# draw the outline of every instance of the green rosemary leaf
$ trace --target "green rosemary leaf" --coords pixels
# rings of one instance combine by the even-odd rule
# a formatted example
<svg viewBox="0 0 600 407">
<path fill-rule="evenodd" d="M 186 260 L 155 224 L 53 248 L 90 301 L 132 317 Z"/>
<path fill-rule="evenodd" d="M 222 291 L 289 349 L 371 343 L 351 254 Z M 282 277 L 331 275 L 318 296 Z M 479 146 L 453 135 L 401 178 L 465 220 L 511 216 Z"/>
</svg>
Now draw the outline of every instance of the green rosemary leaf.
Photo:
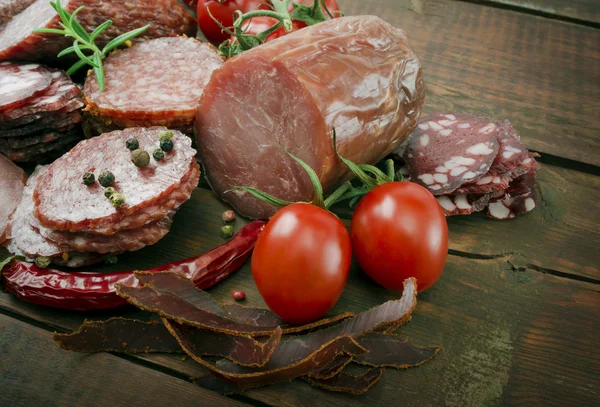
<svg viewBox="0 0 600 407">
<path fill-rule="evenodd" d="M 72 75 L 76 72 L 78 71 L 82 68 L 88 64 L 85 61 L 81 60 L 80 60 L 75 63 L 66 71 L 67 75 Z"/>
<path fill-rule="evenodd" d="M 300 164 L 309 176 L 313 185 L 314 191 L 314 197 L 312 203 L 316 206 L 323 208 L 325 207 L 323 195 L 323 189 L 320 181 L 315 171 L 306 163 L 300 159 L 289 152 L 285 147 L 281 146 L 286 153 L 299 164 Z"/>
<path fill-rule="evenodd" d="M 76 39 L 73 43 L 73 49 L 77 55 L 81 60 L 95 68 L 98 68 L 99 66 L 97 63 L 85 55 L 83 53 L 80 47 L 79 48 L 79 43 Z"/>
<path fill-rule="evenodd" d="M 102 93 L 104 90 L 105 82 L 103 66 L 102 65 L 102 57 L 97 53 L 95 54 L 94 55 L 94 61 L 98 66 L 99 67 L 94 67 L 94 73 L 95 71 L 97 82 L 98 80 L 99 89 Z"/>
<path fill-rule="evenodd" d="M 138 36 L 147 30 L 151 25 L 147 25 L 123 34 L 117 37 L 112 40 L 106 45 L 102 51 L 103 56 L 107 56 L 109 52 L 113 50 L 127 41 L 132 39 Z"/>
<path fill-rule="evenodd" d="M 244 187 L 237 186 L 230 190 L 225 192 L 229 192 L 235 190 L 239 190 L 247 192 L 251 194 L 262 201 L 274 206 L 280 207 L 284 207 L 293 204 L 293 202 L 289 202 L 275 197 L 269 194 L 252 187 Z"/>
<path fill-rule="evenodd" d="M 96 28 L 90 36 L 90 41 L 94 41 L 98 35 L 105 31 L 108 28 L 113 24 L 112 20 L 108 20 L 106 21 Z"/>
</svg>

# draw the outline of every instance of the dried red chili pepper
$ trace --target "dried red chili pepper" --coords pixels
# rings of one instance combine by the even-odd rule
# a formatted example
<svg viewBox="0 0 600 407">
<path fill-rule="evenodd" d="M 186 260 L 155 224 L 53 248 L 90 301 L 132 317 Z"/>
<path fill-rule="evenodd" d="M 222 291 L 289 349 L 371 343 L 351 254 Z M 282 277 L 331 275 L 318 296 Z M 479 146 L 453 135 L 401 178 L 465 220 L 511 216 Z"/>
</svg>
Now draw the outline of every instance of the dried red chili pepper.
<svg viewBox="0 0 600 407">
<path fill-rule="evenodd" d="M 27 302 L 51 307 L 83 311 L 114 308 L 126 304 L 126 300 L 116 295 L 115 284 L 138 287 L 140 283 L 135 277 L 133 271 L 124 271 L 112 273 L 98 273 L 66 272 L 50 269 L 43 269 L 31 263 L 14 259 L 0 271 L 1 280 L 6 290 Z M 198 288 L 205 289 L 214 286 L 240 268 L 248 258 L 258 237 L 266 225 L 265 221 L 254 221 L 243 228 L 228 242 L 202 255 L 160 266 L 146 271 L 149 273 L 166 271 L 182 275 L 192 280 Z"/>
</svg>

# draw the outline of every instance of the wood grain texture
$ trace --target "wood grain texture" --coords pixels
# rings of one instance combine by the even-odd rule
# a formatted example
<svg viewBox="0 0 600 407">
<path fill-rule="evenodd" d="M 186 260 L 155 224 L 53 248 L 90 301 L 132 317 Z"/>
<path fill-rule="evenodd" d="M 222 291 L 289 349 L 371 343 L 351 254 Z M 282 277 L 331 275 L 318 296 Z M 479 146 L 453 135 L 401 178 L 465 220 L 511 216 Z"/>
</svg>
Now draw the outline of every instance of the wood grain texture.
<svg viewBox="0 0 600 407">
<path fill-rule="evenodd" d="M 447 0 L 343 0 L 343 9 L 348 14 L 376 14 L 406 32 L 422 62 L 427 92 L 425 106 L 426 111 L 451 111 L 476 114 L 499 119 L 509 119 L 522 136 L 528 147 L 534 150 L 590 164 L 600 165 L 600 122 L 597 118 L 600 102 L 600 30 L 490 7 L 469 3 Z"/>
<path fill-rule="evenodd" d="M 541 13 L 585 21 L 589 22 L 600 23 L 600 5 L 597 0 L 465 0 L 477 3 L 496 3 L 500 5 L 504 5 L 513 6 Z"/>
<path fill-rule="evenodd" d="M 182 406 L 197 405 L 200 399 L 204 403 L 216 406 L 240 406 L 244 404 L 167 375 L 108 354 L 86 355 L 64 351 L 56 346 L 49 332 L 6 316 L 0 314 L 0 351 L 2 355 L 2 362 L 0 366 L 0 405 L 7 406 L 77 406 L 81 405 L 108 406 L 157 405 Z"/>
<path fill-rule="evenodd" d="M 516 269 L 512 258 L 494 258 L 482 260 L 450 255 L 445 273 L 437 284 L 419 297 L 419 304 L 412 320 L 398 332 L 410 336 L 417 345 L 441 345 L 442 351 L 434 360 L 418 368 L 401 371 L 387 369 L 381 382 L 364 396 L 356 397 L 314 389 L 300 381 L 275 385 L 246 392 L 245 396 L 271 405 L 310 406 L 318 400 L 320 405 L 382 405 L 395 403 L 401 393 L 404 406 L 474 406 L 532 402 L 542 405 L 591 405 L 600 391 L 600 360 L 595 348 L 600 335 L 600 286 L 540 273 L 525 266 Z M 154 247 L 123 256 L 117 265 L 96 267 L 101 270 L 143 268 L 205 252 L 221 243 L 219 235 L 220 215 L 225 206 L 208 191 L 199 189 L 176 217 L 172 233 Z M 130 307 L 97 313 L 81 313 L 53 310 L 24 303 L 4 292 L 0 297 L 0 311 L 36 321 L 51 330 L 72 331 L 85 319 L 102 319 L 117 315 L 143 318 L 149 316 Z M 358 312 L 398 296 L 374 284 L 353 265 L 347 288 L 332 314 L 348 311 Z M 246 306 L 265 306 L 250 276 L 249 263 L 241 270 L 210 291 L 220 302 L 232 302 L 231 289 L 244 290 L 247 295 Z M 205 371 L 181 356 L 137 355 L 140 363 L 182 377 L 204 375 Z M 517 231 L 526 218 L 512 222 L 512 229 Z M 239 218 L 234 224 L 238 228 L 245 222 Z M 87 359 L 81 359 L 83 367 Z"/>
</svg>

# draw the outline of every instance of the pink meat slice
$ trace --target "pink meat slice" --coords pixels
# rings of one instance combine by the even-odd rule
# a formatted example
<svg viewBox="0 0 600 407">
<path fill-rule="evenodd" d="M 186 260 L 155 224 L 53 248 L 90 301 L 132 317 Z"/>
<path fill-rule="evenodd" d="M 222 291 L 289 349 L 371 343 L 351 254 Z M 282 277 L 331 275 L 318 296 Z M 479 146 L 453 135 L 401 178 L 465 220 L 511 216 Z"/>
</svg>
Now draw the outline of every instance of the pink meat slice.
<svg viewBox="0 0 600 407">
<path fill-rule="evenodd" d="M 507 190 L 502 195 L 498 194 L 489 201 L 488 210 L 487 216 L 500 220 L 512 218 L 531 211 L 537 206 L 538 195 L 537 188 L 535 181 L 535 173 L 531 172 L 524 175 L 518 178 L 512 182 Z"/>
<path fill-rule="evenodd" d="M 82 141 L 69 152 L 54 162 L 45 173 L 40 176 L 40 181 L 34 191 L 35 213 L 41 224 L 49 228 L 75 232 L 83 230 L 108 227 L 127 216 L 154 205 L 167 198 L 187 180 L 194 171 L 199 171 L 195 156 L 196 151 L 191 147 L 191 140 L 180 132 L 173 132 L 173 150 L 165 154 L 164 160 L 156 161 L 152 158 L 152 153 L 159 148 L 158 134 L 168 129 L 162 127 L 134 128 L 108 133 L 98 137 Z M 102 170 L 110 170 L 115 176 L 114 188 L 126 198 L 126 204 L 120 208 L 114 208 L 104 194 L 104 188 L 97 183 L 88 187 L 82 183 L 82 177 L 87 172 L 93 172 L 98 176 Z M 131 160 L 131 151 L 126 148 L 126 141 L 131 138 L 137 138 L 141 149 L 147 150 L 151 158 L 149 166 L 143 168 L 136 167 Z M 152 220 L 162 219 L 172 208 L 166 208 L 167 212 Z"/>
<path fill-rule="evenodd" d="M 67 76 L 65 72 L 58 70 L 53 70 L 51 74 L 52 78 L 52 83 L 44 92 L 32 98 L 23 106 L 5 111 L 0 112 L 0 119 L 7 121 L 16 120 L 26 116 L 43 113 L 58 111 L 63 108 L 76 97 L 81 94 L 81 90 L 77 84 L 73 83 L 71 79 Z"/>
<path fill-rule="evenodd" d="M 463 114 L 445 113 L 435 113 L 422 118 L 407 144 L 403 157 L 406 162 L 410 172 L 411 180 L 425 187 L 435 195 L 439 195 L 451 193 L 466 183 L 476 181 L 488 172 L 498 153 L 499 149 L 498 135 L 499 129 L 496 124 L 485 118 Z"/>
<path fill-rule="evenodd" d="M 88 76 L 83 88 L 88 111 L 94 114 L 111 117 L 137 120 L 174 117 L 183 117 L 188 125 L 192 123 L 200 99 L 213 71 L 223 65 L 223 59 L 211 45 L 192 38 L 176 37 L 178 38 L 161 38 L 141 43 L 113 55 L 103 61 L 105 76 L 105 90 L 100 92 L 95 75 Z M 157 125 L 161 123 L 151 123 Z"/>
<path fill-rule="evenodd" d="M 233 205 L 242 215 L 253 218 L 267 218 L 275 213 L 275 208 L 242 191 L 230 191 L 235 186 L 251 186 L 288 201 L 310 201 L 313 196 L 313 187 L 307 174 L 281 149 L 281 145 L 314 168 L 326 192 L 330 191 L 347 177 L 348 170 L 337 158 L 333 150 L 332 129 L 337 130 L 337 144 L 340 154 L 357 163 L 377 163 L 404 141 L 416 125 L 424 101 L 424 87 L 419 61 L 403 32 L 375 16 L 352 16 L 329 20 L 266 43 L 229 60 L 213 74 L 201 100 L 195 125 L 197 146 L 209 182 L 219 196 Z"/>
<path fill-rule="evenodd" d="M 438 202 L 444 211 L 446 216 L 463 215 L 467 215 L 476 212 L 482 211 L 487 205 L 490 200 L 490 194 L 481 195 L 469 194 L 460 194 L 458 195 L 447 195 L 435 196 Z"/>
<path fill-rule="evenodd" d="M 39 225 L 39 231 L 42 236 L 60 246 L 66 246 L 75 251 L 83 252 L 110 253 L 122 251 L 134 251 L 139 250 L 146 246 L 155 244 L 169 232 L 172 222 L 174 212 L 172 212 L 164 218 L 160 220 L 135 229 L 121 231 L 109 236 L 103 235 L 96 235 L 83 232 L 72 233 L 72 232 L 52 230 Z"/>
<path fill-rule="evenodd" d="M 43 92 L 50 87 L 52 80 L 52 73 L 40 65 L 36 64 L 16 64 L 4 62 L 0 64 L 0 112 L 23 105 L 31 98 Z"/>
<path fill-rule="evenodd" d="M 69 247 L 57 244 L 44 238 L 39 232 L 39 225 L 33 214 L 34 207 L 32 198 L 34 189 L 40 175 L 46 171 L 48 167 L 38 166 L 34 172 L 29 178 L 23 192 L 21 200 L 17 208 L 11 217 L 10 223 L 7 232 L 8 239 L 5 243 L 8 250 L 15 255 L 21 255 L 32 261 L 39 257 L 50 257 L 54 263 L 71 267 L 78 267 L 95 263 L 103 260 L 107 255 L 92 253 L 85 253 L 73 252 Z"/>
<path fill-rule="evenodd" d="M 519 136 L 508 120 L 494 122 L 499 129 L 498 138 L 500 149 L 488 173 L 476 181 L 464 185 L 456 191 L 457 193 L 476 194 L 483 194 L 491 192 L 505 190 L 509 185 L 511 181 L 529 172 L 535 172 L 540 168 L 539 164 L 535 161 L 536 154 L 530 153 L 521 141 Z"/>
<path fill-rule="evenodd" d="M 181 35 L 196 35 L 197 25 L 192 15 L 176 0 L 118 0 L 109 1 L 87 0 L 59 0 L 64 9 L 71 13 L 81 6 L 85 7 L 77 16 L 78 20 L 89 33 L 107 20 L 112 20 L 113 24 L 96 38 L 96 44 L 101 47 L 117 36 L 148 24 L 151 27 L 140 36 L 135 38 L 134 42 L 157 38 Z M 37 0 L 29 7 L 9 21 L 0 32 L 0 60 L 25 60 L 30 61 L 55 60 L 58 53 L 72 44 L 73 40 L 62 35 L 33 33 L 35 29 L 50 28 L 58 29 L 61 21 L 48 0 Z"/>
<path fill-rule="evenodd" d="M 0 178 L 0 243 L 4 242 L 6 235 L 6 231 L 8 224 L 10 215 L 14 212 L 20 202 L 27 177 L 25 172 L 2 154 L 0 154 L 0 174 L 2 174 Z"/>
<path fill-rule="evenodd" d="M 37 0 L 0 0 L 0 28 L 14 17 L 20 13 Z"/>
</svg>

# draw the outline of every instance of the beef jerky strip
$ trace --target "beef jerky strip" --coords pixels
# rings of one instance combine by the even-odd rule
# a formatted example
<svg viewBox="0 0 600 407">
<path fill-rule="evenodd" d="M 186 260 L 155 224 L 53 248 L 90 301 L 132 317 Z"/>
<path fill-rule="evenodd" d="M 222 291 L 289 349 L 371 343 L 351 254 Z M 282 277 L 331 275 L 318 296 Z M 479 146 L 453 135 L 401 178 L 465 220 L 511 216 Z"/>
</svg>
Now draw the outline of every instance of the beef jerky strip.
<svg viewBox="0 0 600 407">
<path fill-rule="evenodd" d="M 353 313 L 345 313 L 329 318 L 323 319 L 303 326 L 293 326 L 286 323 L 270 310 L 257 308 L 248 308 L 234 304 L 221 305 L 209 294 L 196 288 L 198 284 L 174 273 L 184 274 L 188 272 L 175 266 L 170 268 L 174 272 L 158 272 L 154 269 L 150 272 L 136 272 L 136 276 L 141 283 L 152 286 L 159 290 L 171 293 L 197 307 L 235 321 L 241 323 L 263 328 L 263 331 L 271 332 L 280 326 L 285 334 L 302 332 L 330 325 L 353 316 Z"/>
<path fill-rule="evenodd" d="M 342 372 L 332 378 L 324 379 L 316 379 L 309 376 L 302 377 L 302 379 L 311 385 L 320 388 L 331 391 L 342 392 L 349 393 L 353 395 L 360 395 L 365 393 L 382 378 L 384 368 L 373 368 L 361 375 L 357 376 L 348 373 Z"/>
<path fill-rule="evenodd" d="M 461 194 L 457 195 L 451 195 L 435 196 L 438 202 L 442 208 L 446 216 L 461 215 L 465 215 L 481 211 L 485 208 L 490 200 L 491 194 L 478 195 L 472 194 L 467 195 L 465 194 Z"/>
<path fill-rule="evenodd" d="M 372 332 L 360 337 L 358 340 L 361 345 L 371 351 L 361 355 L 354 356 L 353 361 L 360 364 L 378 367 L 385 367 L 406 368 L 418 366 L 432 359 L 439 351 L 439 347 L 431 347 L 423 348 L 413 345 L 410 338 L 390 334 Z"/>
<path fill-rule="evenodd" d="M 367 350 L 357 342 L 357 338 L 382 327 L 408 321 L 413 310 L 416 305 L 416 280 L 411 278 L 405 281 L 403 295 L 399 300 L 389 301 L 379 306 L 372 308 L 342 322 L 338 325 L 306 334 L 281 342 L 266 365 L 257 369 L 249 369 L 238 366 L 226 360 L 218 361 L 216 367 L 203 360 L 190 343 L 184 332 L 176 324 L 166 326 L 176 337 L 188 355 L 198 362 L 208 367 L 212 374 L 226 381 L 248 388 L 257 387 L 275 382 L 286 381 L 318 371 L 335 360 L 339 355 L 346 354 L 355 355 L 363 353 Z"/>
<path fill-rule="evenodd" d="M 538 195 L 534 173 L 529 173 L 514 180 L 502 196 L 496 198 L 492 198 L 489 203 L 487 216 L 499 220 L 514 218 L 518 215 L 532 211 L 536 207 L 536 203 Z"/>
<path fill-rule="evenodd" d="M 354 357 L 351 355 L 340 355 L 330 363 L 325 366 L 321 369 L 308 375 L 312 378 L 319 379 L 328 379 L 333 377 L 340 373 L 349 363 L 351 363 Z"/>
<path fill-rule="evenodd" d="M 174 338 L 160 321 L 144 321 L 122 318 L 112 318 L 106 321 L 87 321 L 76 331 L 70 334 L 54 334 L 54 339 L 63 349 L 84 353 L 107 352 L 132 353 L 149 353 L 153 352 L 170 353 L 181 353 L 182 349 Z M 185 327 L 193 341 L 198 344 L 204 355 L 224 357 L 242 365 L 251 367 L 264 365 L 271 355 L 281 337 L 281 330 L 263 343 L 249 337 L 239 337 L 202 330 L 192 327 Z"/>
</svg>

